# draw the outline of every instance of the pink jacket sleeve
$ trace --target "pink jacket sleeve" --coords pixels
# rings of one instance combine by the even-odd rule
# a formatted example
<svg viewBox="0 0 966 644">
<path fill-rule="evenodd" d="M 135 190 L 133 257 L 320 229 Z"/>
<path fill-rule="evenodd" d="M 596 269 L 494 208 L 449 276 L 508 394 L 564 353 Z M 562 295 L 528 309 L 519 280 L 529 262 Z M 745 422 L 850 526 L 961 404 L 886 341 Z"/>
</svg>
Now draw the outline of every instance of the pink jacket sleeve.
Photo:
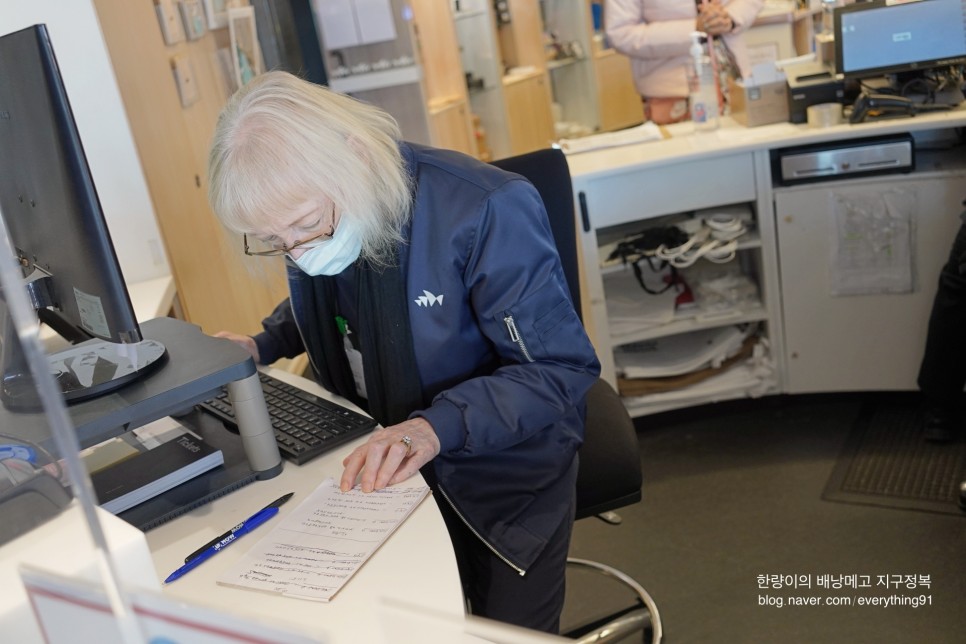
<svg viewBox="0 0 966 644">
<path fill-rule="evenodd" d="M 696 6 L 692 0 L 606 0 L 604 16 L 606 35 L 616 50 L 630 57 L 660 59 L 687 55 L 690 44 L 690 33 L 695 30 Z M 751 25 L 763 5 L 763 0 L 730 0 L 723 3 L 735 22 L 735 34 L 739 34 Z"/>
</svg>

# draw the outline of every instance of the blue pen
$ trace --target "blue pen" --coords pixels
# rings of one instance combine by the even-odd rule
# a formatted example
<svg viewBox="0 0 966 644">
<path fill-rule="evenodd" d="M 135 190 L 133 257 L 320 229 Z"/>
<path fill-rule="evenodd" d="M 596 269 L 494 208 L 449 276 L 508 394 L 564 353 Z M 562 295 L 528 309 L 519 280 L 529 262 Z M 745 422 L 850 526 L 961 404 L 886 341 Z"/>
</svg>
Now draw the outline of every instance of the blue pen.
<svg viewBox="0 0 966 644">
<path fill-rule="evenodd" d="M 173 572 L 164 580 L 165 584 L 170 583 L 187 573 L 244 535 L 252 531 L 260 525 L 275 516 L 279 511 L 279 507 L 269 507 L 261 510 L 246 520 L 228 536 L 204 551 L 196 557 Z"/>
</svg>

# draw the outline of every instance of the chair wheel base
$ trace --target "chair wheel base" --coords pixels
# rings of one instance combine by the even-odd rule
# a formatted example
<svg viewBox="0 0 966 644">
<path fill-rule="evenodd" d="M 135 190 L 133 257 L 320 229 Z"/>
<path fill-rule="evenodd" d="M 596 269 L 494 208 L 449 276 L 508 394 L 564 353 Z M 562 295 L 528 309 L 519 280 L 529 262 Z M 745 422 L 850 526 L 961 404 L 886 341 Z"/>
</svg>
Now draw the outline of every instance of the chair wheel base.
<svg viewBox="0 0 966 644">
<path fill-rule="evenodd" d="M 646 590 L 632 578 L 616 568 L 599 562 L 569 556 L 567 560 L 568 565 L 592 570 L 614 579 L 634 592 L 637 599 L 631 607 L 618 612 L 604 619 L 598 620 L 592 625 L 587 625 L 571 630 L 582 633 L 576 641 L 580 644 L 589 644 L 595 642 L 611 642 L 637 631 L 650 631 L 650 644 L 660 644 L 663 637 L 663 628 L 658 608 Z"/>
<path fill-rule="evenodd" d="M 618 513 L 611 511 L 608 511 L 597 514 L 596 516 L 603 521 L 609 524 L 614 525 L 618 525 L 622 523 L 622 517 Z"/>
</svg>

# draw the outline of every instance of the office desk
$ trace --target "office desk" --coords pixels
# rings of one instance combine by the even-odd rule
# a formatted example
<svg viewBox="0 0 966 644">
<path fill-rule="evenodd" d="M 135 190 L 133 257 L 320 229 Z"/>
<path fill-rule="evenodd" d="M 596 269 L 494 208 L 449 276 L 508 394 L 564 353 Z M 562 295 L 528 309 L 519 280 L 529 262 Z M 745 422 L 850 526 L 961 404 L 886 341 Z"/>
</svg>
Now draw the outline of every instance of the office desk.
<svg viewBox="0 0 966 644">
<path fill-rule="evenodd" d="M 960 222 L 961 204 L 966 193 L 966 159 L 962 145 L 946 146 L 966 124 L 966 104 L 952 111 L 820 128 L 784 123 L 746 129 L 725 116 L 718 131 L 695 134 L 692 122 L 666 126 L 667 139 L 567 155 L 572 178 L 581 267 L 583 321 L 601 361 L 603 378 L 617 385 L 619 355 L 683 333 L 703 332 L 739 324 L 755 324 L 766 343 L 759 343 L 758 354 L 732 370 L 729 378 L 640 395 L 626 387 L 624 401 L 633 417 L 736 398 L 766 395 L 858 391 L 914 391 L 932 301 L 941 267 Z M 642 312 L 635 316 L 620 308 L 628 301 L 646 301 L 628 266 L 610 257 L 618 241 L 633 233 L 732 208 L 749 217 L 751 232 L 740 239 L 732 269 L 751 279 L 757 297 L 698 316 L 683 311 L 657 324 Z M 847 273 L 854 239 L 844 235 L 845 209 L 837 204 L 882 200 L 887 193 L 902 193 L 901 204 L 912 202 L 906 255 L 915 286 L 907 292 L 892 293 L 872 288 L 861 296 L 833 296 L 831 285 Z M 825 146 L 908 133 L 917 138 L 914 170 L 895 174 L 826 176 L 823 181 L 789 186 L 774 169 L 772 155 L 783 149 L 815 144 Z M 863 241 L 872 239 L 874 219 L 857 217 Z M 862 267 L 875 260 L 854 256 Z"/>
<path fill-rule="evenodd" d="M 162 590 L 167 596 L 236 613 L 244 617 L 283 626 L 335 644 L 386 641 L 379 618 L 377 599 L 383 597 L 428 607 L 436 611 L 463 617 L 463 603 L 456 562 L 446 528 L 433 498 L 427 498 L 329 603 L 313 602 L 217 585 L 215 579 L 302 502 L 326 476 L 338 480 L 342 472 L 341 460 L 359 443 L 355 442 L 299 466 L 286 462 L 282 474 L 272 479 L 255 482 L 146 533 L 146 537 L 160 580 L 181 565 L 185 556 L 286 492 L 295 492 L 295 496 L 281 508 L 278 517 Z M 268 370 L 273 376 L 328 397 L 327 393 L 310 381 L 274 368 Z M 403 484 L 421 484 L 420 476 Z"/>
</svg>

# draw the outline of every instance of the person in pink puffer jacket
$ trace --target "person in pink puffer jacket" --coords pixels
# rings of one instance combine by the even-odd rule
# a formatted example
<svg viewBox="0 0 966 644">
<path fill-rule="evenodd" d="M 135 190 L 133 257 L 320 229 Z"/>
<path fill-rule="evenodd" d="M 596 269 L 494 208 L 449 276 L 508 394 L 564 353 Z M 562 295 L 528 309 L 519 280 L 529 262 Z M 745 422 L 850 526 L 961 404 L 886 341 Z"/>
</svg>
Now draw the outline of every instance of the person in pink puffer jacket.
<svg viewBox="0 0 966 644">
<path fill-rule="evenodd" d="M 604 22 L 606 36 L 614 48 L 631 59 L 635 84 L 644 101 L 645 117 L 659 125 L 687 120 L 689 116 L 687 70 L 690 60 L 691 32 L 698 31 L 721 38 L 733 57 L 736 72 L 744 77 L 749 71 L 747 54 L 741 35 L 754 21 L 765 0 L 605 0 Z"/>
</svg>

